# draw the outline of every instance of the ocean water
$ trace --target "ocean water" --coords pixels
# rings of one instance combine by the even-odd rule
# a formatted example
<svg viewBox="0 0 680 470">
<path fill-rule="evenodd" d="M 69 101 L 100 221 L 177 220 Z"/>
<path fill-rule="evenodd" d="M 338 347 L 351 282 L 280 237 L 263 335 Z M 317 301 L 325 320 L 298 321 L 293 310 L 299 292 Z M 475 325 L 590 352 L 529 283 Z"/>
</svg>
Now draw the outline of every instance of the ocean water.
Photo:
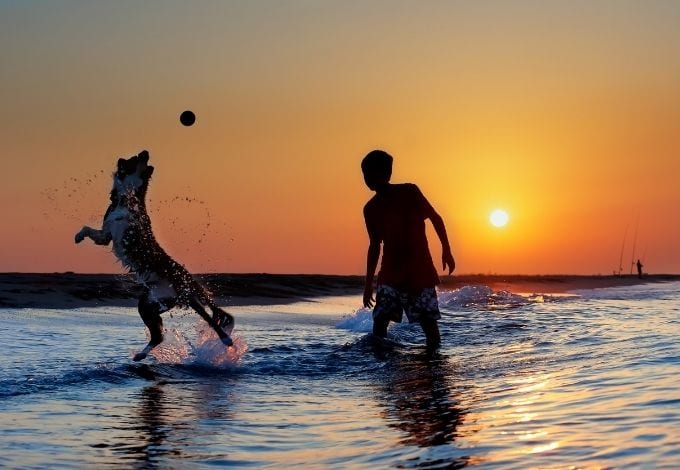
<svg viewBox="0 0 680 470">
<path fill-rule="evenodd" d="M 0 309 L 0 466 L 14 468 L 210 468 L 224 466 L 240 468 L 285 468 L 303 464 L 307 468 L 550 468 L 680 468 L 680 283 L 659 283 L 631 287 L 580 291 L 567 295 L 514 295 L 477 286 L 439 293 L 443 346 L 438 354 L 429 354 L 420 346 L 424 340 L 417 325 L 400 324 L 389 331 L 399 347 L 376 350 L 367 334 L 371 327 L 370 312 L 357 308 L 359 297 L 328 298 L 282 305 L 229 308 L 237 317 L 236 347 L 227 351 L 203 327 L 196 315 L 179 312 L 166 319 L 168 341 L 143 364 L 133 363 L 129 357 L 146 343 L 144 328 L 134 309 L 101 307 L 69 310 Z"/>
</svg>

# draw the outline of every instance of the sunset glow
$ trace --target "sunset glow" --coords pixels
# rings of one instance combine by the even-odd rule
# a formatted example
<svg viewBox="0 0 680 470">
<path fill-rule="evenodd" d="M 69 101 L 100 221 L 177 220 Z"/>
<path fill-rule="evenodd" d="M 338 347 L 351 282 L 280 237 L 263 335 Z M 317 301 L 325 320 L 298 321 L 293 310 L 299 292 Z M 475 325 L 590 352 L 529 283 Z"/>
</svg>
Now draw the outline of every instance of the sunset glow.
<svg viewBox="0 0 680 470">
<path fill-rule="evenodd" d="M 0 129 L 5 179 L 0 189 L 5 225 L 0 235 L 0 271 L 52 271 L 119 272 L 121 268 L 105 249 L 72 244 L 73 233 L 84 224 L 102 221 L 116 159 L 148 148 L 155 170 L 148 196 L 154 228 L 167 250 L 193 271 L 363 274 L 367 241 L 361 208 L 373 194 L 363 183 L 358 163 L 368 151 L 380 147 L 395 156 L 392 182 L 415 182 L 447 223 L 459 273 L 609 273 L 618 268 L 624 232 L 640 216 L 635 254 L 630 233 L 624 258 L 645 255 L 645 269 L 652 273 L 680 271 L 680 218 L 667 216 L 678 212 L 680 161 L 680 4 L 669 2 L 606 2 L 546 3 L 433 2 L 422 9 L 413 4 L 321 2 L 253 2 L 173 3 L 163 6 L 163 15 L 154 3 L 85 2 L 77 4 L 6 2 L 0 8 L 0 33 L 4 118 Z M 486 217 L 499 201 L 512 210 L 512 221 L 501 230 L 490 230 Z M 188 108 L 198 117 L 193 127 L 182 126 L 177 116 Z M 428 228 L 433 258 L 441 256 L 436 236 Z"/>
</svg>

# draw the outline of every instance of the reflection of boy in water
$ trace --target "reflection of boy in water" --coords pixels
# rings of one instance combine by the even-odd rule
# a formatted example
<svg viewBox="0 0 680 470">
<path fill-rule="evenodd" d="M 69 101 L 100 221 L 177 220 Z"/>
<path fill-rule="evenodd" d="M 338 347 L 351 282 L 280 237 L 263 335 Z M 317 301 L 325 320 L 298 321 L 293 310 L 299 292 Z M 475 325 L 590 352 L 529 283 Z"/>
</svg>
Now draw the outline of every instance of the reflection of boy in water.
<svg viewBox="0 0 680 470">
<path fill-rule="evenodd" d="M 400 322 L 404 311 L 410 322 L 419 322 L 424 332 L 428 347 L 437 348 L 441 342 L 437 321 L 440 317 L 435 289 L 439 281 L 428 247 L 425 231 L 425 219 L 430 219 L 441 242 L 443 267 L 451 274 L 455 266 L 443 221 L 415 184 L 390 184 L 392 169 L 392 157 L 384 151 L 375 150 L 366 155 L 361 164 L 366 185 L 377 194 L 364 206 L 364 215 L 370 241 L 367 257 L 367 272 L 363 303 L 368 308 L 375 306 L 373 313 L 373 334 L 382 338 L 386 336 L 389 321 Z M 373 299 L 373 280 L 380 254 L 381 242 L 383 246 L 381 269 L 378 275 L 376 299 Z"/>
<path fill-rule="evenodd" d="M 422 355 L 409 354 L 391 356 L 378 384 L 379 386 L 376 396 L 385 409 L 388 426 L 395 427 L 407 433 L 401 438 L 401 444 L 428 447 L 438 446 L 454 442 L 457 438 L 465 433 L 459 427 L 464 421 L 467 410 L 460 405 L 461 398 L 460 394 L 464 389 L 445 359 L 437 354 L 428 354 Z M 463 468 L 468 462 L 468 456 L 457 459 L 449 460 L 444 468 Z M 435 462 L 419 460 L 423 467 L 433 463 L 432 468 L 436 467 Z M 456 381 L 458 385 L 454 388 L 450 387 L 449 381 Z M 427 459 L 428 453 L 421 457 Z"/>
</svg>

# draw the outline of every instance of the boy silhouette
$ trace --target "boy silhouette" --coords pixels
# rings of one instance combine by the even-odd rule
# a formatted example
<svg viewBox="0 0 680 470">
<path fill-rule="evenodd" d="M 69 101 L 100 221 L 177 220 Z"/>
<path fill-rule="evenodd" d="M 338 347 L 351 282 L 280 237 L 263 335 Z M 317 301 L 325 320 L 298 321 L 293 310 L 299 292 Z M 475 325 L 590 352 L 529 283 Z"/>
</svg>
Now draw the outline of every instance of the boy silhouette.
<svg viewBox="0 0 680 470">
<path fill-rule="evenodd" d="M 367 254 L 367 268 L 363 303 L 366 308 L 373 308 L 373 335 L 380 338 L 386 337 L 389 321 L 401 322 L 402 313 L 406 313 L 410 323 L 419 322 L 426 337 L 426 347 L 434 349 L 440 345 L 440 336 L 437 320 L 441 318 L 434 286 L 440 282 L 429 251 L 425 230 L 425 220 L 430 219 L 442 244 L 442 265 L 451 274 L 455 268 L 455 263 L 448 240 L 443 220 L 430 204 L 415 184 L 390 184 L 393 157 L 382 150 L 373 150 L 362 159 L 361 167 L 366 185 L 376 193 L 364 206 L 364 216 L 370 242 Z M 381 250 L 381 243 L 383 252 L 380 272 L 378 274 L 376 298 L 373 297 L 373 281 Z"/>
</svg>

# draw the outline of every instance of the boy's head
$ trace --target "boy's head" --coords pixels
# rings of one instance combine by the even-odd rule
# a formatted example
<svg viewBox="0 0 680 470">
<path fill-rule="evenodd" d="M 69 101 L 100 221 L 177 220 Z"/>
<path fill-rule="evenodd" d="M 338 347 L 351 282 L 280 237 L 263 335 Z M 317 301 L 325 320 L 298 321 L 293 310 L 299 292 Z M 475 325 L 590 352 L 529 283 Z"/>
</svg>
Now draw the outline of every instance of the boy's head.
<svg viewBox="0 0 680 470">
<path fill-rule="evenodd" d="M 391 177 L 393 157 L 386 152 L 381 150 L 373 150 L 367 154 L 361 162 L 361 166 L 365 183 L 371 190 L 375 190 L 379 187 L 388 183 Z"/>
</svg>

